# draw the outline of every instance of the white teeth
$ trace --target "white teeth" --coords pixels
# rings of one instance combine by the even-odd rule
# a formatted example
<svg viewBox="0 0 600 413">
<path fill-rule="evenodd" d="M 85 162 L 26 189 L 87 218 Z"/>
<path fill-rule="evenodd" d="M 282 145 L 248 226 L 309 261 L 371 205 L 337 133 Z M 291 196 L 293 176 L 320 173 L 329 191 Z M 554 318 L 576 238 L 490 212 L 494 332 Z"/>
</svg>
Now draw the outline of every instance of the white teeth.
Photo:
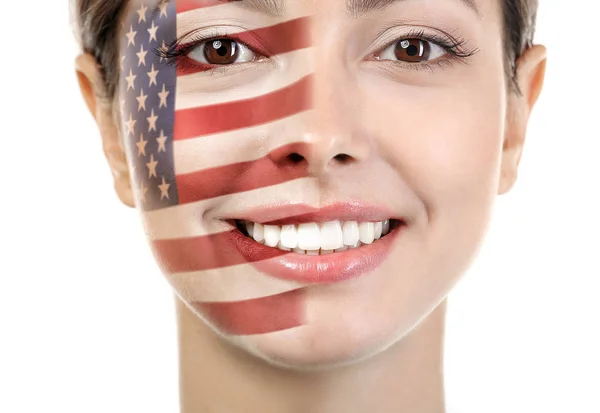
<svg viewBox="0 0 600 413">
<path fill-rule="evenodd" d="M 278 245 L 280 238 L 280 234 L 281 230 L 279 226 L 269 225 L 265 225 L 264 228 L 265 245 L 270 247 L 274 247 Z"/>
<path fill-rule="evenodd" d="M 343 240 L 343 233 L 340 221 L 329 221 L 331 222 L 326 222 L 321 225 L 320 230 L 321 237 L 320 246 L 321 250 L 334 250 L 340 248 L 344 245 Z"/>
<path fill-rule="evenodd" d="M 303 223 L 298 226 L 298 248 L 300 248 L 308 251 L 311 250 L 317 250 L 317 254 L 320 247 L 320 231 L 319 227 L 317 223 Z"/>
<path fill-rule="evenodd" d="M 359 234 L 358 223 L 355 221 L 348 221 L 343 224 L 343 245 L 350 246 L 356 244 L 359 240 Z"/>
<path fill-rule="evenodd" d="M 256 223 L 255 223 L 253 227 L 253 231 L 252 236 L 253 237 L 255 241 L 259 242 L 264 241 L 265 237 L 264 236 L 264 229 L 263 225 Z"/>
<path fill-rule="evenodd" d="M 383 227 L 382 222 L 376 222 L 374 225 L 374 237 L 375 239 L 379 239 L 382 235 L 382 231 Z"/>
<path fill-rule="evenodd" d="M 276 249 L 277 248 L 281 250 L 288 251 L 289 251 L 293 250 L 282 245 L 281 241 L 276 245 Z"/>
<path fill-rule="evenodd" d="M 359 230 L 359 238 L 362 243 L 367 244 L 371 244 L 374 240 L 374 223 L 370 222 L 362 222 L 358 224 Z"/>
<path fill-rule="evenodd" d="M 298 232 L 295 225 L 283 225 L 280 234 L 281 244 L 286 247 L 293 249 L 297 247 L 298 243 Z"/>
<path fill-rule="evenodd" d="M 366 244 L 370 244 L 388 233 L 390 229 L 390 224 L 389 220 L 374 222 L 341 221 L 337 220 L 323 223 L 304 223 L 297 225 L 286 225 L 282 226 L 270 225 L 264 225 L 247 221 L 242 223 L 249 235 L 258 243 L 286 251 L 292 251 L 299 254 L 318 255 L 326 255 L 335 252 L 341 252 L 359 247 Z"/>
</svg>

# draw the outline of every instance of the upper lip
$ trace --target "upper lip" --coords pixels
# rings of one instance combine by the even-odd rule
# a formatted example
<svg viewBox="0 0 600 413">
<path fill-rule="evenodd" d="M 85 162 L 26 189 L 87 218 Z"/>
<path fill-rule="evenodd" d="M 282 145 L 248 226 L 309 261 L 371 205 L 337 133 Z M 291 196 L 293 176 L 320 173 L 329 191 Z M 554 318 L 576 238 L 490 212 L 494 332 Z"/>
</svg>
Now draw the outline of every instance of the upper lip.
<svg viewBox="0 0 600 413">
<path fill-rule="evenodd" d="M 340 202 L 321 207 L 316 207 L 304 204 L 290 204 L 290 203 L 265 206 L 246 210 L 227 219 L 244 220 L 265 225 L 290 225 L 313 222 L 320 223 L 336 220 L 349 221 L 375 222 L 390 219 L 395 219 L 405 221 L 403 217 L 397 215 L 388 208 L 374 205 L 357 201 L 351 202 Z"/>
</svg>

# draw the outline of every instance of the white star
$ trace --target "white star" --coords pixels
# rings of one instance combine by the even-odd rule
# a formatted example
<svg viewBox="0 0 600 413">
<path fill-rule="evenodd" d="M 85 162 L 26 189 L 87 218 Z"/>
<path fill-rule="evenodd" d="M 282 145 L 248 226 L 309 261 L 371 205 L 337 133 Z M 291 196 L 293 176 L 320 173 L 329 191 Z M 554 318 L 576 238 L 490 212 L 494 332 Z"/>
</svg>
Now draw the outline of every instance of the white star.
<svg viewBox="0 0 600 413">
<path fill-rule="evenodd" d="M 158 186 L 161 192 L 161 200 L 164 198 L 169 199 L 169 195 L 168 191 L 170 186 L 171 185 L 166 183 L 164 176 L 162 178 L 162 184 Z"/>
<path fill-rule="evenodd" d="M 166 90 L 165 84 L 163 84 L 162 92 L 158 93 L 158 95 L 160 99 L 160 103 L 159 108 L 163 107 L 163 103 L 164 105 L 164 107 L 167 108 L 167 98 L 171 92 Z"/>
<path fill-rule="evenodd" d="M 122 72 L 124 69 L 124 64 L 126 57 L 127 56 L 122 56 L 120 66 Z"/>
<path fill-rule="evenodd" d="M 140 139 L 137 143 L 136 141 L 136 145 L 138 148 L 138 157 L 144 155 L 142 156 L 146 156 L 146 146 L 148 142 L 148 141 L 143 139 L 143 135 L 144 134 L 140 135 Z"/>
<path fill-rule="evenodd" d="M 155 161 L 152 153 L 151 156 L 150 162 L 149 162 L 145 165 L 148 167 L 149 171 L 149 178 L 153 177 L 151 176 L 157 177 L 156 170 L 158 163 L 156 160 Z"/>
<path fill-rule="evenodd" d="M 160 10 L 160 14 L 159 18 L 163 16 L 168 17 L 167 12 L 168 3 L 163 3 L 159 5 Z"/>
<path fill-rule="evenodd" d="M 145 5 L 142 4 L 141 8 L 136 12 L 139 14 L 139 19 L 138 23 L 141 23 L 142 21 L 146 22 L 146 13 L 148 9 Z"/>
<path fill-rule="evenodd" d="M 150 36 L 149 43 L 153 41 L 151 40 L 157 41 L 157 31 L 159 27 L 160 26 L 155 26 L 154 21 L 152 21 L 152 26 L 148 29 L 147 29 Z"/>
<path fill-rule="evenodd" d="M 148 52 L 149 51 L 145 51 L 142 43 L 140 51 L 137 54 L 139 61 L 138 67 L 142 65 L 143 63 L 144 67 L 146 64 L 145 59 Z"/>
<path fill-rule="evenodd" d="M 136 36 L 137 32 L 133 31 L 133 27 L 131 26 L 130 30 L 126 35 L 128 39 L 128 46 L 131 45 L 135 46 L 135 34 Z"/>
<path fill-rule="evenodd" d="M 149 132 L 154 131 L 152 130 L 156 131 L 156 124 L 158 117 L 159 116 L 155 116 L 154 111 L 154 109 L 152 109 L 151 116 L 147 118 L 149 125 Z"/>
<path fill-rule="evenodd" d="M 159 137 L 157 138 L 156 139 L 159 145 L 158 148 L 158 153 L 162 152 L 166 152 L 166 142 L 168 138 L 164 135 L 164 131 L 162 129 Z"/>
<path fill-rule="evenodd" d="M 149 85 L 150 87 L 153 83 L 154 84 L 157 86 L 157 76 L 159 72 L 158 70 L 155 70 L 154 65 L 153 63 L 152 67 L 152 71 L 147 73 L 150 79 Z"/>
<path fill-rule="evenodd" d="M 130 88 L 134 90 L 135 90 L 135 85 L 134 83 L 137 76 L 135 75 L 133 75 L 131 68 L 129 76 L 126 77 L 127 85 L 128 83 L 127 90 L 127 92 Z"/>
<path fill-rule="evenodd" d="M 144 95 L 144 92 L 142 87 L 141 91 L 141 95 L 136 98 L 139 104 L 138 111 L 138 112 L 142 110 L 142 109 L 146 110 L 146 101 L 148 97 L 148 95 Z"/>
<path fill-rule="evenodd" d="M 135 125 L 137 121 L 132 118 L 132 114 L 130 114 L 130 117 L 128 122 L 126 122 L 127 127 L 128 131 L 128 136 L 129 134 L 133 135 L 134 133 L 134 131 Z"/>
<path fill-rule="evenodd" d="M 126 100 L 121 100 L 120 105 L 120 109 L 121 115 L 124 111 L 124 106 L 126 102 Z"/>
</svg>

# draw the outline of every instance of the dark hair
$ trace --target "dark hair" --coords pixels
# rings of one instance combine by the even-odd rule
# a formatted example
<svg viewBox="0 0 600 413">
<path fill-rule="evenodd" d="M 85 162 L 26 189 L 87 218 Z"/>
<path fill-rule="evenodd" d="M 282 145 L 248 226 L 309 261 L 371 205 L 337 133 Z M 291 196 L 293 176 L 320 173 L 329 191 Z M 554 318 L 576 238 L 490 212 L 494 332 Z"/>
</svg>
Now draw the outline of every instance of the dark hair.
<svg viewBox="0 0 600 413">
<path fill-rule="evenodd" d="M 102 79 L 104 83 L 104 97 L 108 99 L 114 98 L 119 78 L 119 47 L 118 39 L 121 19 L 126 7 L 128 0 L 71 0 L 72 12 L 74 16 L 77 30 L 76 36 L 84 52 L 92 54 L 101 67 Z M 513 91 L 520 93 L 516 77 L 516 61 L 526 49 L 532 46 L 538 5 L 538 0 L 500 0 L 501 4 L 504 26 L 505 71 Z"/>
</svg>

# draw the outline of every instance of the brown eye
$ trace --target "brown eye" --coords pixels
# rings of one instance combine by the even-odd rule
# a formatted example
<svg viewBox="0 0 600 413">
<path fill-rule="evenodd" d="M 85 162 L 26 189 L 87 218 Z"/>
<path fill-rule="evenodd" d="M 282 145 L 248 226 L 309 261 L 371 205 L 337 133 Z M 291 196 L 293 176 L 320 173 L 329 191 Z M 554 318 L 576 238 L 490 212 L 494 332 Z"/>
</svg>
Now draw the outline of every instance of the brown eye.
<svg viewBox="0 0 600 413">
<path fill-rule="evenodd" d="M 212 39 L 201 43 L 190 52 L 187 57 L 201 63 L 211 65 L 232 65 L 238 63 L 250 62 L 256 60 L 260 55 L 254 52 L 247 46 L 242 43 L 229 39 Z"/>
<path fill-rule="evenodd" d="M 429 60 L 431 49 L 429 42 L 418 39 L 404 39 L 397 42 L 395 49 L 395 55 L 398 60 L 409 62 L 420 62 Z"/>
<path fill-rule="evenodd" d="M 445 55 L 446 51 L 440 46 L 430 41 L 416 38 L 403 38 L 405 39 L 400 39 L 383 50 L 374 57 L 379 60 L 385 60 L 400 61 L 408 63 L 422 63 L 436 59 Z"/>
<path fill-rule="evenodd" d="M 237 43 L 231 40 L 223 39 L 208 41 L 204 47 L 204 56 L 208 63 L 217 65 L 230 64 L 235 63 L 238 56 L 238 50 Z"/>
</svg>

